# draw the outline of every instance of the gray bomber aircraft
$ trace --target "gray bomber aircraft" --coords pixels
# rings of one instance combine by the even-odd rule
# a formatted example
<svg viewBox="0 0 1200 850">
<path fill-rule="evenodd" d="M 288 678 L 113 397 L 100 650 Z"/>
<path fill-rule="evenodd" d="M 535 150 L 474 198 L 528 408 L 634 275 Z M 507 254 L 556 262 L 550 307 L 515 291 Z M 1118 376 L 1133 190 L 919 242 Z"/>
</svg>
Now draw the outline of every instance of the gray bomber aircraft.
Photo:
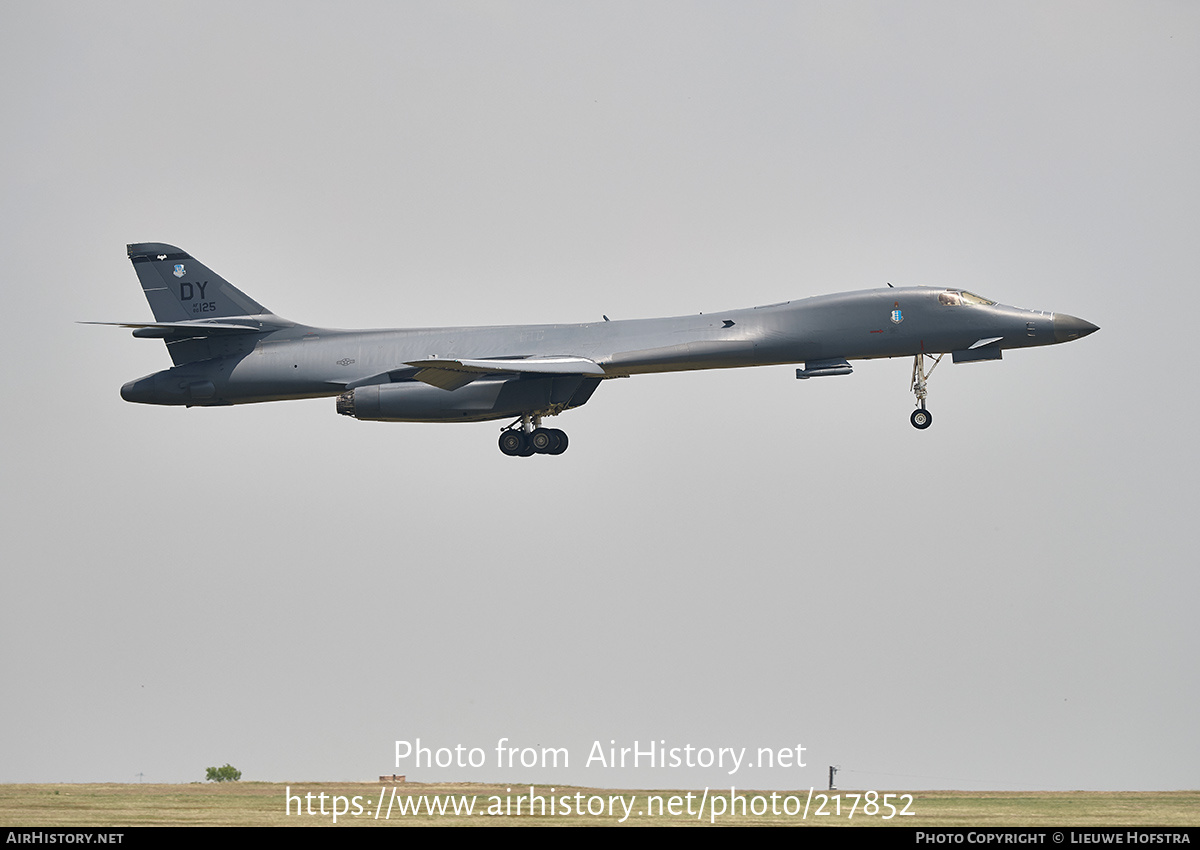
<svg viewBox="0 0 1200 850">
<path fill-rule="evenodd" d="M 910 422 L 920 430 L 933 421 L 926 407 L 927 379 L 946 352 L 957 362 L 1000 360 L 1004 349 L 1056 344 L 1086 336 L 1099 328 L 1073 316 L 1001 305 L 961 289 L 887 288 L 812 297 L 754 308 L 676 317 L 574 324 L 362 330 L 325 329 L 298 324 L 275 315 L 179 248 L 161 243 L 128 244 L 127 251 L 153 313 L 154 322 L 98 323 L 133 328 L 134 337 L 164 339 L 174 367 L 124 384 L 120 394 L 127 401 L 153 404 L 215 406 L 335 395 L 337 412 L 365 421 L 464 422 L 514 418 L 500 433 L 499 446 L 505 455 L 562 454 L 569 442 L 563 430 L 542 427 L 542 419 L 585 404 L 603 380 L 646 373 L 802 363 L 797 379 L 851 374 L 851 359 L 913 357 L 911 388 L 917 401 Z"/>
</svg>

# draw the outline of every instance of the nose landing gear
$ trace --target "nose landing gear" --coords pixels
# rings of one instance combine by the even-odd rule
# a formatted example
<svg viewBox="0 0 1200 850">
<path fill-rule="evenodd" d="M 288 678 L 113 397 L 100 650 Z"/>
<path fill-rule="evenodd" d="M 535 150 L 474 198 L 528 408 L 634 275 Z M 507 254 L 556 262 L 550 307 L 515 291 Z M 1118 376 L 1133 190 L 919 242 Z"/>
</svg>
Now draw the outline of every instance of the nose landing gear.
<svg viewBox="0 0 1200 850">
<path fill-rule="evenodd" d="M 928 371 L 924 371 L 924 353 L 919 353 L 915 355 L 910 389 L 917 399 L 918 409 L 911 414 L 910 421 L 915 428 L 923 430 L 929 427 L 932 423 L 932 416 L 926 408 L 927 386 L 927 381 L 932 372 L 940 362 L 944 354 L 940 354 L 931 358 L 934 362 Z"/>
</svg>

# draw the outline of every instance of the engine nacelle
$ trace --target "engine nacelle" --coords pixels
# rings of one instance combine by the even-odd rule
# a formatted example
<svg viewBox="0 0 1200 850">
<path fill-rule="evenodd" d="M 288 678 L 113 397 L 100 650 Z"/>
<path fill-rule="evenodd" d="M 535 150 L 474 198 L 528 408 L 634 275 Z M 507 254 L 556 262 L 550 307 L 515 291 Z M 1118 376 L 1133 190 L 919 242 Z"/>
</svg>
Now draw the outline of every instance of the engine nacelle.
<svg viewBox="0 0 1200 850">
<path fill-rule="evenodd" d="M 579 376 L 555 377 L 481 378 L 455 390 L 446 390 L 414 380 L 357 387 L 340 395 L 337 400 L 337 413 L 368 421 L 457 422 L 483 421 L 518 416 L 528 413 L 549 413 L 580 406 L 589 399 L 601 379 Z"/>
</svg>

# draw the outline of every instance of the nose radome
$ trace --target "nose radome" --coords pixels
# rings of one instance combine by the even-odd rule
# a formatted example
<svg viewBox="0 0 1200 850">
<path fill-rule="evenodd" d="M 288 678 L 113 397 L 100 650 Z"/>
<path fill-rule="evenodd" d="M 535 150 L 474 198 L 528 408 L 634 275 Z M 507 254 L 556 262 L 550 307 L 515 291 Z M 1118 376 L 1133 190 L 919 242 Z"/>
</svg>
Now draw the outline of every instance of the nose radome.
<svg viewBox="0 0 1200 850">
<path fill-rule="evenodd" d="M 1055 342 L 1064 342 L 1080 338 L 1099 330 L 1098 326 L 1076 317 L 1065 314 L 1055 314 L 1053 319 Z"/>
</svg>

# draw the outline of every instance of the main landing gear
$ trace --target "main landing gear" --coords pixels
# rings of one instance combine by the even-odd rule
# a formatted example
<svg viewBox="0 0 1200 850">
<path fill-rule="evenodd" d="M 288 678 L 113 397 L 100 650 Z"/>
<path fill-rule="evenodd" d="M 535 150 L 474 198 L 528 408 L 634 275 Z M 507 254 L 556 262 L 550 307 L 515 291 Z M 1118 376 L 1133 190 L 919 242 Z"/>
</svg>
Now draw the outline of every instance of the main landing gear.
<svg viewBox="0 0 1200 850">
<path fill-rule="evenodd" d="M 924 430 L 932 424 L 932 415 L 926 408 L 927 386 L 927 380 L 941 360 L 944 355 L 940 354 L 931 358 L 934 362 L 928 371 L 924 371 L 924 353 L 919 353 L 915 355 L 910 389 L 916 397 L 919 407 L 910 416 L 911 425 L 920 430 Z"/>
<path fill-rule="evenodd" d="M 500 451 L 506 455 L 527 457 L 536 454 L 560 455 L 567 449 L 569 440 L 566 433 L 559 429 L 541 428 L 541 416 L 536 414 L 526 414 L 503 430 L 498 441 Z"/>
</svg>

